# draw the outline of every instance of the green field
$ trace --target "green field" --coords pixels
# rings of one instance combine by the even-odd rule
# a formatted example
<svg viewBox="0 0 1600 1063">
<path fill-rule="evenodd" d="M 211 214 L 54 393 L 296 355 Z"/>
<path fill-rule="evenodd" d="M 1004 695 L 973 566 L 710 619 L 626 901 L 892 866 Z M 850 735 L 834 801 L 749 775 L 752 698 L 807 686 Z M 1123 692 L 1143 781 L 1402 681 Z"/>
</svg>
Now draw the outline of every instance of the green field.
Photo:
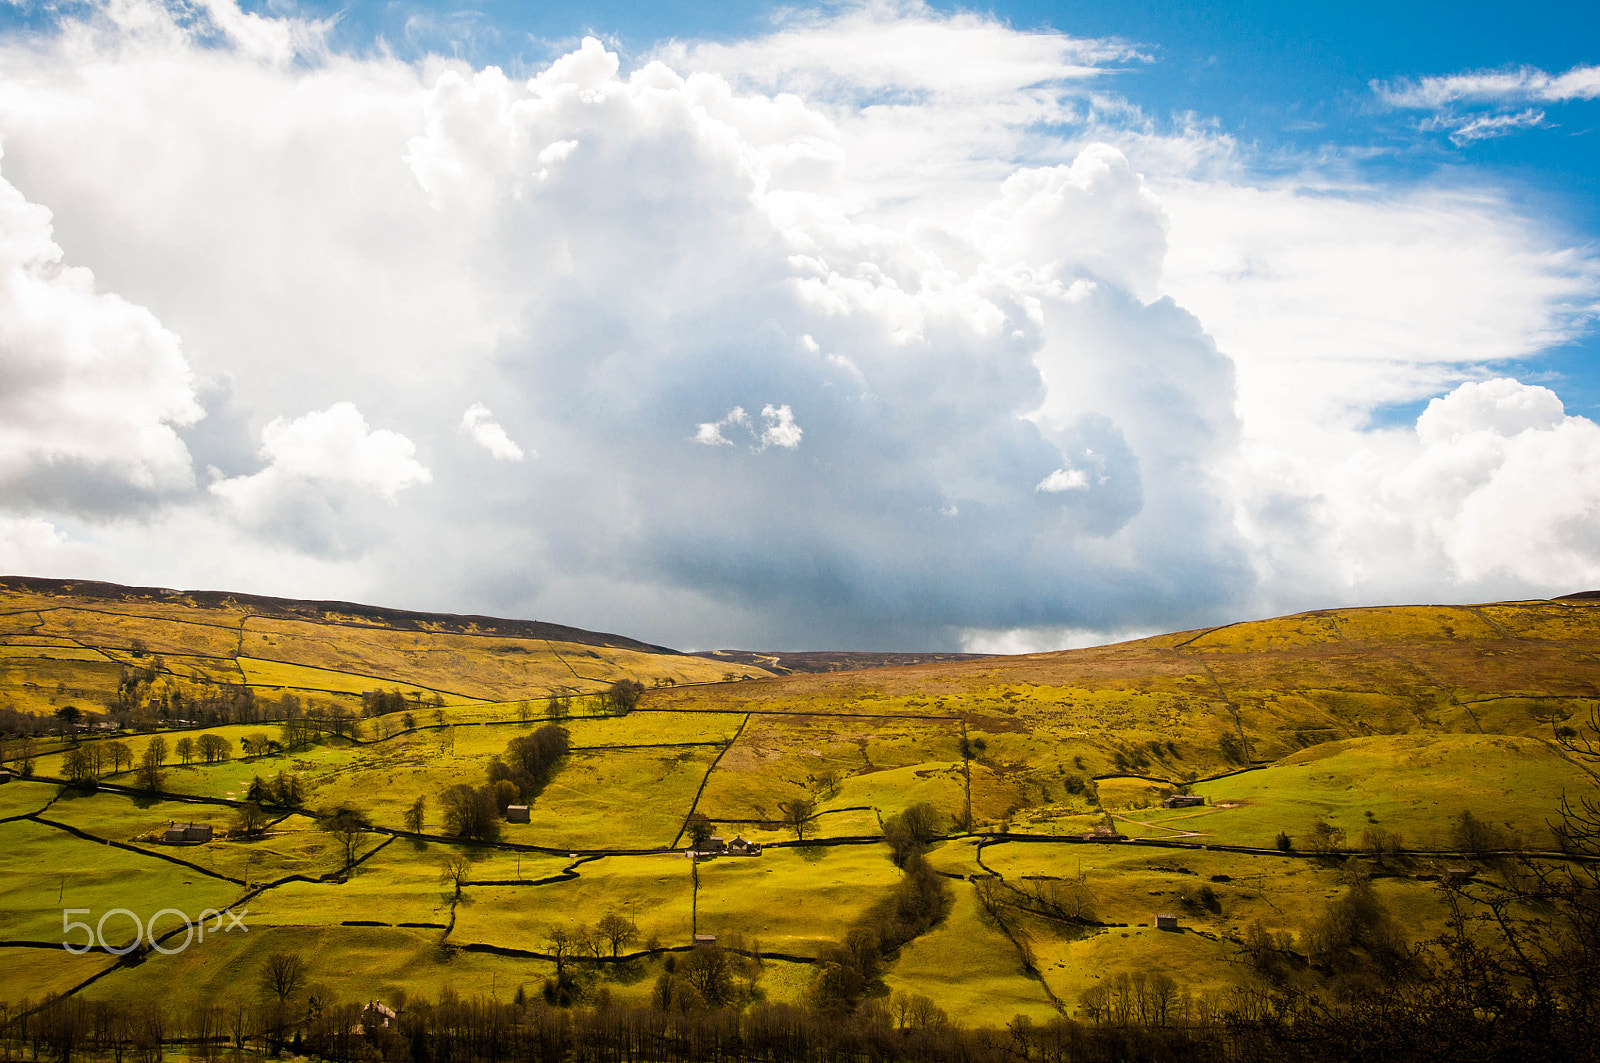
<svg viewBox="0 0 1600 1063">
<path fill-rule="evenodd" d="M 244 757 L 243 739 L 285 736 L 275 720 L 170 729 L 165 741 L 214 733 L 233 744 L 229 760 L 181 765 L 171 751 L 159 794 L 119 794 L 135 773 L 104 774 L 98 793 L 61 785 L 68 739 L 46 739 L 29 777 L 1 785 L 0 1001 L 71 990 L 115 960 L 19 946 L 61 942 L 63 908 L 192 914 L 237 904 L 250 928 L 117 968 L 81 991 L 87 999 L 133 1000 L 177 990 L 177 1001 L 253 999 L 268 954 L 302 953 L 318 990 L 339 999 L 536 992 L 554 969 L 550 942 L 620 916 L 636 925 L 627 963 L 576 962 L 617 1000 L 644 1003 L 669 954 L 702 932 L 766 952 L 766 999 L 806 1001 L 817 956 L 885 911 L 902 877 L 879 838 L 885 818 L 925 801 L 947 837 L 927 853 L 952 899 L 948 916 L 888 958 L 880 991 L 925 994 L 968 1025 L 1075 1013 L 1083 991 L 1124 971 L 1168 972 L 1196 999 L 1241 984 L 1240 941 L 1256 924 L 1298 949 L 1327 905 L 1366 879 L 1413 942 L 1442 933 L 1446 910 L 1437 880 L 1446 867 L 1493 868 L 1456 850 L 1455 821 L 1467 811 L 1509 843 L 1545 851 L 1562 797 L 1596 793 L 1595 775 L 1556 740 L 1599 706 L 1600 605 L 1546 602 L 1326 611 L 1086 650 L 736 682 L 722 676 L 760 673 L 712 659 L 416 623 L 391 629 L 363 615 L 256 615 L 247 608 L 170 599 L 110 602 L 18 592 L 0 624 L 0 692 L 10 705 L 47 713 L 74 701 L 103 706 L 134 671 L 161 666 L 139 697 L 198 699 L 231 674 L 267 706 L 287 691 L 354 710 L 372 688 L 405 693 L 405 709 L 362 722 L 357 740 L 323 738 L 301 749 Z M 529 823 L 505 823 L 493 844 L 445 837 L 440 796 L 454 784 L 479 784 L 510 741 L 554 720 L 567 729 L 572 750 L 531 805 Z M 253 778 L 296 777 L 306 797 L 255 838 L 230 836 Z M 696 811 L 721 835 L 766 843 L 762 855 L 689 862 L 680 830 Z M 351 870 L 322 817 L 343 805 L 368 816 Z M 626 674 L 647 688 L 631 713 L 605 714 L 597 691 Z M 160 836 L 171 822 L 213 825 L 214 841 L 169 847 Z M 75 737 L 81 743 L 124 741 L 138 757 L 148 739 L 133 716 L 125 733 Z M 783 818 L 796 801 L 811 805 L 804 846 Z M 427 803 L 421 838 L 397 835 L 418 796 Z M 1204 796 L 1204 807 L 1163 810 L 1159 802 L 1178 788 Z M 1340 833 L 1333 852 L 1312 852 L 1317 823 Z M 1078 900 L 1077 917 L 1042 907 L 1066 891 Z M 455 857 L 468 859 L 460 892 L 441 872 Z M 113 945 L 132 934 L 127 916 L 107 920 Z M 1154 929 L 1159 914 L 1177 915 L 1180 931 Z M 1109 826 L 1129 841 L 1084 841 Z"/>
</svg>

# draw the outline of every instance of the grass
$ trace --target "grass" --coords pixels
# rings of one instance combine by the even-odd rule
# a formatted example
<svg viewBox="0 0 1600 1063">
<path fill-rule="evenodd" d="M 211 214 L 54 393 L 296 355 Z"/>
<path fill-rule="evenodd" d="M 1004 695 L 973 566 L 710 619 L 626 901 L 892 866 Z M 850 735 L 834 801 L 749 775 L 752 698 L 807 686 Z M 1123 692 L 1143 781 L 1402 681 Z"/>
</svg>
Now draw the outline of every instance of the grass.
<svg viewBox="0 0 1600 1063">
<path fill-rule="evenodd" d="M 573 868 L 579 877 L 569 881 L 527 886 L 470 886 L 465 893 L 451 940 L 459 943 L 490 942 L 533 951 L 546 951 L 546 934 L 555 927 L 573 929 L 580 925 L 592 926 L 611 911 L 634 919 L 642 936 L 631 948 L 640 949 L 653 937 L 665 945 L 690 944 L 693 894 L 689 861 L 680 855 L 660 856 L 612 857 L 584 862 Z M 545 870 L 551 874 L 573 864 L 570 860 Z"/>
<path fill-rule="evenodd" d="M 395 690 L 407 695 L 418 694 L 426 696 L 445 693 L 433 688 L 398 682 L 385 678 L 240 656 L 236 660 L 250 686 L 288 690 L 316 690 L 355 694 L 378 689 Z M 463 695 L 453 695 L 453 700 L 465 700 Z"/>
<path fill-rule="evenodd" d="M 9 783 L 0 786 L 0 818 L 4 818 L 36 812 L 42 808 L 57 795 L 59 787 L 51 784 L 44 784 L 14 779 Z"/>
<path fill-rule="evenodd" d="M 1397 831 L 1411 848 L 1447 844 L 1451 819 L 1464 809 L 1535 844 L 1563 793 L 1593 792 L 1595 781 L 1548 742 L 1552 726 L 1583 719 L 1600 701 L 1592 666 L 1600 645 L 1600 607 L 1547 603 L 1334 610 L 1067 652 L 693 687 L 737 668 L 715 660 L 431 628 L 401 629 L 314 609 L 298 620 L 164 599 L 116 602 L 5 593 L 0 616 L 0 702 L 48 711 L 111 700 L 123 664 L 163 663 L 186 692 L 202 689 L 190 672 L 284 689 L 368 690 L 441 691 L 456 704 L 410 709 L 420 730 L 385 738 L 404 716 L 364 722 L 364 744 L 340 742 L 271 757 L 239 759 L 240 738 L 280 730 L 270 723 L 204 729 L 234 742 L 235 760 L 167 769 L 167 788 L 190 795 L 243 798 L 252 778 L 290 770 L 308 787 L 310 809 L 352 804 L 393 829 L 419 794 L 428 800 L 425 830 L 440 831 L 439 793 L 459 782 L 479 784 L 508 741 L 543 724 L 548 693 L 594 691 L 627 674 L 650 687 L 630 716 L 596 719 L 599 698 L 576 696 L 562 721 L 576 749 L 533 805 L 530 824 L 504 826 L 504 841 L 559 848 L 557 855 L 370 835 L 360 849 L 371 858 L 341 882 L 338 843 L 307 816 L 289 816 L 264 837 L 172 849 L 147 840 L 174 818 L 231 826 L 236 813 L 221 806 L 59 790 L 23 780 L 0 787 L 0 818 L 37 811 L 92 835 L 146 847 L 133 853 L 25 820 L 0 825 L 0 940 L 59 940 L 61 908 L 219 908 L 245 890 L 158 857 L 175 854 L 212 872 L 262 884 L 301 874 L 248 900 L 250 934 L 217 935 L 183 953 L 116 970 L 85 992 L 92 998 L 253 999 L 269 952 L 302 950 L 328 996 L 359 1001 L 405 989 L 412 997 L 536 990 L 550 964 L 465 951 L 473 943 L 541 951 L 552 928 L 592 925 L 610 911 L 635 916 L 646 940 L 683 945 L 694 930 L 759 941 L 766 950 L 805 957 L 867 919 L 899 878 L 882 844 L 769 848 L 760 858 L 691 863 L 679 855 L 572 857 L 584 851 L 668 846 L 695 802 L 725 836 L 782 841 L 780 802 L 815 798 L 818 837 L 876 836 L 881 818 L 922 800 L 934 804 L 951 833 L 974 828 L 1075 836 L 1112 812 L 1126 835 L 1187 840 L 1186 849 L 1055 841 L 986 844 L 956 836 L 931 848 L 932 866 L 960 879 L 992 871 L 1025 890 L 1041 877 L 1085 879 L 1100 921 L 1130 924 L 1092 931 L 1013 912 L 1010 922 L 1030 935 L 1044 982 L 1072 1008 L 1085 987 L 1120 970 L 1166 971 L 1197 993 L 1227 989 L 1241 974 L 1230 941 L 1256 922 L 1297 939 L 1354 878 L 1376 873 L 1375 890 L 1413 940 L 1437 935 L 1446 909 L 1431 876 L 1460 857 L 1388 859 L 1218 852 L 1199 845 L 1271 846 L 1280 830 L 1302 839 L 1320 817 L 1358 843 L 1365 828 Z M 1047 991 L 977 904 L 973 883 L 950 878 L 956 904 L 946 921 L 904 948 L 885 976 L 888 987 L 927 995 L 969 1025 L 1054 1014 Z M 0 984 L 4 1000 L 76 984 L 100 962 L 11 948 Z M 454 892 L 440 882 L 440 864 L 465 853 L 472 866 L 451 930 L 340 925 L 350 921 L 449 923 Z M 639 960 L 601 976 L 621 1000 L 646 1001 L 660 960 Z M 764 985 L 770 1000 L 803 1000 L 812 968 L 770 960 Z M 1186 781 L 1211 802 L 1200 810 L 1155 808 L 1162 792 Z M 1242 730 L 1261 769 L 1204 782 L 1239 765 L 1223 744 Z M 1182 934 L 1145 928 L 1164 911 L 1179 915 Z M 61 754 L 40 757 L 37 771 L 59 775 Z M 1072 789 L 1096 776 L 1099 805 Z"/>
<path fill-rule="evenodd" d="M 469 999 L 478 995 L 509 1001 L 520 984 L 533 994 L 554 966 L 535 961 L 439 947 L 439 931 L 341 926 L 263 926 L 244 932 L 217 934 L 177 955 L 153 957 L 137 967 L 119 969 L 86 990 L 88 998 L 136 1002 L 154 998 L 168 1001 L 179 1015 L 192 1004 L 241 1002 L 253 1005 L 259 1000 L 261 972 L 273 952 L 300 953 L 307 962 L 309 974 L 308 994 L 345 1001 L 392 1000 L 401 989 L 413 998 L 437 999 L 446 987 Z"/>
<path fill-rule="evenodd" d="M 53 993 L 65 993 L 116 962 L 116 958 L 102 953 L 96 953 L 77 956 L 60 949 L 12 948 L 0 947 L 0 999 L 19 1004 L 25 1000 L 36 1002 Z"/>
<path fill-rule="evenodd" d="M 507 825 L 504 837 L 509 841 L 574 848 L 647 848 L 671 845 L 698 788 L 718 750 L 711 747 L 690 747 L 679 749 L 609 750 L 600 752 L 572 752 L 563 768 L 531 806 L 529 825 Z"/>
<path fill-rule="evenodd" d="M 1056 1014 L 1041 984 L 1024 971 L 1018 951 L 1002 932 L 985 920 L 971 885 L 953 883 L 954 906 L 945 921 L 904 947 L 884 980 L 891 991 L 926 994 L 934 999 L 952 1018 L 966 1025 L 1003 1026 L 1019 1013 L 1041 1022 Z"/>
<path fill-rule="evenodd" d="M 0 941 L 62 942 L 64 909 L 89 909 L 89 914 L 71 917 L 96 922 L 113 909 L 128 909 L 144 920 L 164 909 L 175 908 L 196 917 L 205 908 L 223 908 L 243 892 L 236 886 L 163 860 L 77 838 L 65 832 L 30 821 L 0 825 L 0 845 L 4 846 L 7 873 L 5 903 L 0 910 Z M 133 939 L 132 922 L 124 916 L 114 916 L 105 923 L 104 932 L 109 942 L 120 947 Z M 6 975 L 0 992 L 13 999 L 28 989 L 11 984 Z"/>
<path fill-rule="evenodd" d="M 1235 844 L 1270 846 L 1279 831 L 1286 831 L 1304 846 L 1311 825 L 1318 817 L 1345 831 L 1352 846 L 1369 826 L 1399 832 L 1410 848 L 1439 848 L 1449 845 L 1449 822 L 1464 809 L 1517 835 L 1537 849 L 1552 844 L 1546 827 L 1564 792 L 1576 792 L 1594 785 L 1588 775 L 1545 741 L 1494 735 L 1416 735 L 1363 738 L 1323 744 L 1291 755 L 1273 766 L 1194 787 L 1212 803 L 1204 815 L 1183 816 L 1183 828 L 1202 832 L 1202 839 Z M 1149 815 L 1150 822 L 1172 823 L 1187 809 Z M 1462 789 L 1462 778 L 1472 779 L 1470 790 Z"/>
<path fill-rule="evenodd" d="M 1230 943 L 1209 939 L 1191 931 L 1173 932 L 1135 926 L 1094 930 L 1083 934 L 1061 935 L 1042 929 L 1035 937 L 1035 950 L 1040 974 L 1071 1014 L 1077 1014 L 1081 994 L 1097 983 L 1124 973 L 1166 974 L 1193 993 L 1224 991 L 1245 981 L 1243 969 L 1235 961 L 1236 949 Z"/>
<path fill-rule="evenodd" d="M 887 848 L 877 845 L 849 845 L 808 849 L 767 850 L 760 858 L 719 858 L 700 865 L 699 924 L 701 933 L 736 934 L 760 941 L 762 948 L 794 955 L 815 956 L 822 943 L 840 940 L 850 927 L 864 921 L 870 909 L 884 901 L 901 876 L 887 857 Z"/>
</svg>

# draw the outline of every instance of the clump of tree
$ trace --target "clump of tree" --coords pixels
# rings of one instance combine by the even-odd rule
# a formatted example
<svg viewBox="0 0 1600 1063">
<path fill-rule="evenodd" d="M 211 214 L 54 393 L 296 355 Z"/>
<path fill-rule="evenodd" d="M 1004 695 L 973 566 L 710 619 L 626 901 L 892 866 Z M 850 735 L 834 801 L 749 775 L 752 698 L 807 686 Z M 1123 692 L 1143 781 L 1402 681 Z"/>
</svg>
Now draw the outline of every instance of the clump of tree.
<svg viewBox="0 0 1600 1063">
<path fill-rule="evenodd" d="M 639 681 L 629 678 L 625 678 L 615 682 L 600 695 L 600 703 L 602 711 L 625 714 L 631 712 L 637 705 L 646 688 Z"/>
<path fill-rule="evenodd" d="M 1082 991 L 1079 1004 L 1083 1013 L 1091 1022 L 1121 1026 L 1166 1027 L 1190 1018 L 1193 1008 L 1193 996 L 1168 974 L 1158 971 L 1133 970 L 1119 972 Z"/>
<path fill-rule="evenodd" d="M 919 802 L 885 819 L 882 829 L 884 841 L 890 848 L 891 859 L 895 866 L 903 868 L 910 857 L 924 853 L 932 842 L 941 836 L 941 816 L 931 803 Z"/>
<path fill-rule="evenodd" d="M 406 829 L 413 833 L 422 833 L 425 824 L 426 800 L 425 795 L 419 795 L 405 814 Z"/>
<path fill-rule="evenodd" d="M 1504 831 L 1490 823 L 1484 821 L 1469 811 L 1464 810 L 1452 821 L 1450 835 L 1451 847 L 1462 853 L 1481 860 L 1492 859 L 1515 847 L 1515 840 Z"/>
<path fill-rule="evenodd" d="M 1207 912 L 1219 916 L 1222 912 L 1221 900 L 1212 885 L 1204 884 L 1196 889 L 1191 889 L 1186 885 L 1181 885 L 1176 892 L 1177 900 L 1182 907 L 1191 912 Z"/>
<path fill-rule="evenodd" d="M 387 690 L 367 690 L 361 694 L 362 708 L 362 716 L 373 717 L 404 711 L 408 705 L 405 695 L 397 689 Z M 417 699 L 420 703 L 420 694 Z"/>
<path fill-rule="evenodd" d="M 80 787 L 92 788 L 103 768 L 103 755 L 98 743 L 89 743 L 72 747 L 64 754 L 62 762 L 62 772 L 69 782 Z"/>
<path fill-rule="evenodd" d="M 714 833 L 714 827 L 710 819 L 703 812 L 695 811 L 687 817 L 684 828 L 689 837 L 691 849 L 701 850 Z"/>
<path fill-rule="evenodd" d="M 931 805 L 919 802 L 885 821 L 886 840 L 892 835 L 900 844 L 891 843 L 891 858 L 903 875 L 888 897 L 873 908 L 864 923 L 848 930 L 843 941 L 823 947 L 808 994 L 813 1006 L 824 1012 L 839 1013 L 855 1008 L 865 994 L 880 992 L 882 967 L 900 948 L 944 919 L 953 902 L 949 887 L 922 855 L 929 843 L 938 836 L 939 815 Z"/>
<path fill-rule="evenodd" d="M 281 751 L 282 745 L 263 732 L 257 732 L 240 738 L 240 745 L 243 752 L 246 756 L 260 757 Z"/>
<path fill-rule="evenodd" d="M 1394 978 L 1408 971 L 1413 958 L 1397 925 L 1367 879 L 1361 878 L 1327 906 L 1306 934 L 1306 943 L 1312 962 L 1328 968 L 1345 983 L 1376 984 L 1373 977 Z"/>
<path fill-rule="evenodd" d="M 225 737 L 209 733 L 199 735 L 196 746 L 200 759 L 207 764 L 217 763 L 231 759 L 233 743 Z"/>
<path fill-rule="evenodd" d="M 34 737 L 28 734 L 24 734 L 15 740 L 6 752 L 13 766 L 21 775 L 27 776 L 32 774 L 37 754 L 38 745 Z"/>
<path fill-rule="evenodd" d="M 132 767 L 133 761 L 133 755 L 129 745 L 119 740 L 115 740 L 104 743 L 103 755 L 112 773 L 119 773 Z"/>
<path fill-rule="evenodd" d="M 725 944 L 701 944 L 682 957 L 672 957 L 657 979 L 652 991 L 652 1006 L 659 1011 L 670 1013 L 698 1012 L 708 1009 L 740 1009 L 759 997 L 759 978 L 763 970 L 758 950 L 747 948 L 741 936 L 732 935 Z"/>
<path fill-rule="evenodd" d="M 489 787 L 501 810 L 510 803 L 531 803 L 546 786 L 567 756 L 570 745 L 568 731 L 559 724 L 544 724 L 529 734 L 510 739 L 502 757 L 492 759 L 487 770 Z"/>
<path fill-rule="evenodd" d="M 245 804 L 237 810 L 235 818 L 235 832 L 241 836 L 255 838 L 263 833 L 271 818 L 261 805 L 252 801 Z"/>
<path fill-rule="evenodd" d="M 440 795 L 439 806 L 445 831 L 451 835 L 471 840 L 490 842 L 498 840 L 501 830 L 500 814 L 492 788 L 488 786 L 476 787 L 466 784 L 457 784 L 448 788 Z"/>
<path fill-rule="evenodd" d="M 1346 835 L 1345 830 L 1330 824 L 1325 820 L 1319 818 L 1313 822 L 1308 833 L 1308 845 L 1311 851 L 1320 855 L 1332 855 L 1345 849 Z"/>
<path fill-rule="evenodd" d="M 298 807 L 303 804 L 306 796 L 304 785 L 299 777 L 286 771 L 279 771 L 272 779 L 264 780 L 260 775 L 254 776 L 246 794 L 247 800 L 258 803 L 291 808 Z"/>
</svg>

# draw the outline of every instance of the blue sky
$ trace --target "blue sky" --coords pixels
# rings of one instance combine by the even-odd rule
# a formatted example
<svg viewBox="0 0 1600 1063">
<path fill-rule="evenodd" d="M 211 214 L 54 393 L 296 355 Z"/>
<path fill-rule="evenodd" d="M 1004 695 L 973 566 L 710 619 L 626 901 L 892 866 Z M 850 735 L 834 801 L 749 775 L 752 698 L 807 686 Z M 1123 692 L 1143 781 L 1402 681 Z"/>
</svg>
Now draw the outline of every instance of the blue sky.
<svg viewBox="0 0 1600 1063">
<path fill-rule="evenodd" d="M 1100 3 L 967 5 L 880 0 L 827 4 L 259 4 L 220 0 L 0 4 L 0 368 L 14 385 L 0 401 L 0 570 L 546 618 L 684 647 L 1039 649 L 1333 605 L 1541 596 L 1600 586 L 1600 25 L 1586 6 Z"/>
</svg>

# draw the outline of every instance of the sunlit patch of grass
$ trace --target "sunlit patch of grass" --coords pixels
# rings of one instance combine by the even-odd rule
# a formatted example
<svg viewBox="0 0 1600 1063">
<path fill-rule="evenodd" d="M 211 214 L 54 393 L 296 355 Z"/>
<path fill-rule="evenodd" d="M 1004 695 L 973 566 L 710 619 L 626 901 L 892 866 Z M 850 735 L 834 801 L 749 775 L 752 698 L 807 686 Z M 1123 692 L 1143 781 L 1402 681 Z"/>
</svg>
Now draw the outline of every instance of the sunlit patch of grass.
<svg viewBox="0 0 1600 1063">
<path fill-rule="evenodd" d="M 615 857 L 586 861 L 575 866 L 576 879 L 539 885 L 515 886 L 470 885 L 464 893 L 452 939 L 461 943 L 479 941 L 543 952 L 547 949 L 547 936 L 554 928 L 573 930 L 581 925 L 592 927 L 610 912 L 634 920 L 641 936 L 627 951 L 641 950 L 653 936 L 666 946 L 690 944 L 693 895 L 690 861 L 678 854 L 657 856 Z M 488 878 L 474 870 L 474 879 Z M 541 871 L 558 871 L 547 864 Z"/>
<path fill-rule="evenodd" d="M 847 845 L 816 848 L 813 852 L 791 848 L 766 850 L 759 858 L 724 857 L 700 864 L 699 925 L 701 933 L 741 934 L 747 939 L 758 939 L 764 949 L 811 957 L 827 941 L 840 940 L 851 926 L 863 921 L 871 908 L 885 900 L 901 875 L 887 857 L 887 849 L 878 845 Z"/>
<path fill-rule="evenodd" d="M 1004 934 L 984 918 L 972 886 L 962 883 L 951 883 L 954 904 L 946 920 L 904 947 L 883 980 L 892 991 L 927 994 L 949 1014 L 963 1024 L 1003 1026 L 1019 1013 L 1041 1022 L 1056 1014 L 1039 982 L 1024 970 L 1020 954 Z"/>
</svg>

